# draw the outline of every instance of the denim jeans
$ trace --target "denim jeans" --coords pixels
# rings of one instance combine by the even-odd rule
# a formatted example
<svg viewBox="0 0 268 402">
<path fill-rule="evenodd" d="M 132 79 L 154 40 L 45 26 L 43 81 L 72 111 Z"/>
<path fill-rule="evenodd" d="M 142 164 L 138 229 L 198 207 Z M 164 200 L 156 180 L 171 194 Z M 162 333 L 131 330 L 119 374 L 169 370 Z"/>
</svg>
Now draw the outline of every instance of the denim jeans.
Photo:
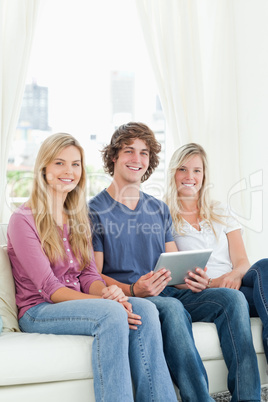
<svg viewBox="0 0 268 402">
<path fill-rule="evenodd" d="M 133 307 L 133 311 L 141 316 L 142 323 L 137 330 L 129 330 L 127 319 L 127 314 L 122 306 L 115 301 L 99 299 L 76 300 L 52 304 L 45 302 L 29 309 L 19 321 L 20 327 L 24 332 L 33 332 L 51 334 L 89 335 L 94 336 L 92 351 L 92 362 L 94 377 L 94 388 L 96 402 L 126 402 L 133 401 L 132 379 L 135 391 L 135 401 L 140 402 L 152 401 L 157 402 L 170 401 L 175 402 L 177 399 L 163 352 L 161 331 L 158 313 L 154 305 L 146 300 L 138 298 L 130 298 Z"/>
<path fill-rule="evenodd" d="M 207 375 L 201 359 L 195 345 L 192 332 L 192 324 L 190 315 L 185 309 L 180 301 L 172 297 L 166 297 L 157 296 L 146 298 L 155 304 L 158 310 L 161 324 L 165 357 L 173 380 L 180 390 L 181 398 L 183 402 L 210 402 L 214 400 L 209 396 Z M 162 401 L 168 401 L 167 398 Z"/>
<path fill-rule="evenodd" d="M 261 394 L 259 373 L 256 355 L 253 344 L 251 331 L 249 314 L 247 301 L 242 293 L 236 290 L 223 288 L 212 289 L 207 289 L 199 293 L 194 293 L 190 290 L 180 290 L 173 287 L 166 287 L 161 294 L 162 297 L 173 297 L 180 301 L 191 316 L 193 322 L 201 321 L 206 322 L 214 322 L 216 325 L 224 358 L 228 369 L 228 388 L 232 396 L 232 401 L 260 401 L 260 394 Z M 187 351 L 185 353 L 187 357 Z"/>
<path fill-rule="evenodd" d="M 262 333 L 264 349 L 267 361 L 268 363 L 268 259 L 262 259 L 254 264 L 248 271 L 243 278 L 242 283 L 240 290 L 245 296 L 248 302 L 250 310 L 250 314 L 252 317 L 259 316 L 263 324 L 263 335 Z"/>
</svg>

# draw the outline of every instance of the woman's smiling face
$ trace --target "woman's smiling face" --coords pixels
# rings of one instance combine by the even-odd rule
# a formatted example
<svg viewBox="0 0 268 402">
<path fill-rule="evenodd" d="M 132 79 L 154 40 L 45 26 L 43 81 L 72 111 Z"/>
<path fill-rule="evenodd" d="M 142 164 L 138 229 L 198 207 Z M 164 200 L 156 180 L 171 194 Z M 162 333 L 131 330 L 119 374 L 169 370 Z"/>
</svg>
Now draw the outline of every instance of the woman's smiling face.
<svg viewBox="0 0 268 402">
<path fill-rule="evenodd" d="M 204 174 L 203 171 L 203 163 L 201 157 L 198 155 L 194 155 L 189 159 L 185 161 L 183 165 L 178 168 L 175 174 L 175 179 L 178 195 L 181 197 L 193 197 L 193 196 L 198 198 L 199 192 L 202 186 Z"/>
<path fill-rule="evenodd" d="M 71 191 L 76 187 L 80 180 L 82 172 L 81 161 L 81 155 L 79 149 L 72 145 L 65 148 L 57 154 L 55 158 L 52 162 L 48 164 L 45 170 L 46 182 L 54 192 L 67 193 Z"/>
</svg>

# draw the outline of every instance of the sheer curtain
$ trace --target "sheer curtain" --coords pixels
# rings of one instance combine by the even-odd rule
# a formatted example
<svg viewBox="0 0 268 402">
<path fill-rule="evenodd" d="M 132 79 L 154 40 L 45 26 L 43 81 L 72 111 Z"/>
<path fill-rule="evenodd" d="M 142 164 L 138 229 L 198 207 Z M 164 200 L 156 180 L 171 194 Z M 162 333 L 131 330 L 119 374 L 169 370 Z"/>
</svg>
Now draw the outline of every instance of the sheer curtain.
<svg viewBox="0 0 268 402">
<path fill-rule="evenodd" d="M 0 139 L 0 217 L 0 222 L 4 222 L 7 218 L 7 203 L 5 194 L 6 186 L 6 169 L 9 151 L 13 135 L 16 127 L 27 74 L 27 69 L 37 16 L 40 0 L 1 0 L 0 5 L 0 20 L 1 24 L 0 39 L 0 70 L 1 74 L 0 85 L 0 124 L 1 128 Z"/>
<path fill-rule="evenodd" d="M 265 206 L 268 202 L 268 163 L 267 158 L 268 130 L 268 79 L 267 75 L 268 63 L 268 2 L 264 0 L 196 0 L 135 0 L 148 50 L 155 73 L 160 96 L 168 127 L 168 147 L 171 155 L 174 148 L 188 142 L 194 141 L 203 145 L 209 155 L 212 193 L 215 198 L 228 203 L 245 229 L 244 234 L 250 258 L 254 260 L 265 257 L 268 234 L 268 219 Z"/>
<path fill-rule="evenodd" d="M 162 105 L 166 118 L 168 130 L 171 134 L 172 138 L 171 146 L 177 147 L 184 143 L 194 140 L 199 134 L 204 135 L 204 103 L 203 86 L 200 53 L 199 32 L 196 5 L 194 1 L 174 0 L 136 0 L 137 7 L 145 40 L 155 74 L 157 82 Z"/>
</svg>

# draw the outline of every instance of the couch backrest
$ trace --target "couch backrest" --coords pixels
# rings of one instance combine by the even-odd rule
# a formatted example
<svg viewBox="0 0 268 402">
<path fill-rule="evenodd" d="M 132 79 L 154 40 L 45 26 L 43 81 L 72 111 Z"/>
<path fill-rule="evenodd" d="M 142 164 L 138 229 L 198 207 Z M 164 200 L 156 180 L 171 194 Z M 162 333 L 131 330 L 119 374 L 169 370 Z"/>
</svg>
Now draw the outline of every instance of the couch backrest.
<svg viewBox="0 0 268 402">
<path fill-rule="evenodd" d="M 17 316 L 17 308 L 15 298 L 15 286 L 10 263 L 7 252 L 7 246 L 0 246 L 0 315 L 3 321 L 3 331 L 8 332 L 13 331 L 19 331 Z M 0 224 L 1 236 L 1 243 L 6 244 L 6 233 L 7 225 Z"/>
<path fill-rule="evenodd" d="M 7 243 L 7 230 L 8 224 L 0 224 L 0 245 L 6 245 Z"/>
</svg>

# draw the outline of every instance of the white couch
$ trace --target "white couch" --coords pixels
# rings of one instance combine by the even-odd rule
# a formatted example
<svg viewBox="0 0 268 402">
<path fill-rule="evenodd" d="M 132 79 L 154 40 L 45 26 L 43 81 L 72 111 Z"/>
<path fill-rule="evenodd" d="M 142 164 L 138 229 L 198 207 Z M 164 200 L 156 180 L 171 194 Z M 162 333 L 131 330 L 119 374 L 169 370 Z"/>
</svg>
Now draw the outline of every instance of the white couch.
<svg viewBox="0 0 268 402">
<path fill-rule="evenodd" d="M 91 353 L 92 337 L 33 334 L 19 332 L 17 317 L 17 310 L 15 302 L 15 289 L 10 265 L 5 245 L 0 250 L 0 314 L 3 320 L 3 331 L 0 335 L 0 401 L 7 402 L 57 402 L 61 401 L 68 402 L 94 402 L 93 375 L 91 361 Z M 193 323 L 194 338 L 208 374 L 210 394 L 227 390 L 227 370 L 223 359 L 215 325 L 206 323 Z M 268 385 L 268 378 L 266 374 L 266 363 L 261 336 L 262 326 L 259 318 L 252 318 L 252 329 L 255 347 L 258 359 L 262 385 Z M 6 228 L 1 225 L 0 230 L 0 244 L 5 242 Z"/>
</svg>

